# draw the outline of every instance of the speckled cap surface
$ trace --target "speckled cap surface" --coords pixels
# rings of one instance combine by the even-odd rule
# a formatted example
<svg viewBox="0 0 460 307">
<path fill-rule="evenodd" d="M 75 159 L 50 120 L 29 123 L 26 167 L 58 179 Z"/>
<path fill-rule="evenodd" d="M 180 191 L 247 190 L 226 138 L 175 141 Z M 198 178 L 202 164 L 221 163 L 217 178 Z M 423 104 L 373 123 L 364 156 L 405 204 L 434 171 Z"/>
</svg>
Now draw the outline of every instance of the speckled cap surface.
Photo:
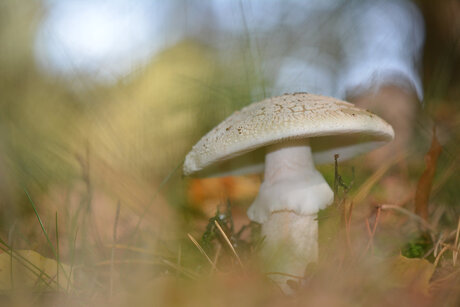
<svg viewBox="0 0 460 307">
<path fill-rule="evenodd" d="M 391 126 L 378 116 L 366 110 L 357 107 L 350 103 L 329 97 L 304 93 L 294 93 L 270 98 L 254 103 L 234 113 L 204 136 L 192 149 L 186 156 L 183 170 L 185 175 L 212 176 L 238 175 L 263 172 L 264 166 L 265 147 L 272 144 L 288 140 L 308 138 L 313 152 L 313 158 L 316 164 L 329 163 L 334 162 L 334 154 L 339 154 L 341 160 L 345 160 L 374 149 L 394 139 L 394 132 Z"/>
</svg>

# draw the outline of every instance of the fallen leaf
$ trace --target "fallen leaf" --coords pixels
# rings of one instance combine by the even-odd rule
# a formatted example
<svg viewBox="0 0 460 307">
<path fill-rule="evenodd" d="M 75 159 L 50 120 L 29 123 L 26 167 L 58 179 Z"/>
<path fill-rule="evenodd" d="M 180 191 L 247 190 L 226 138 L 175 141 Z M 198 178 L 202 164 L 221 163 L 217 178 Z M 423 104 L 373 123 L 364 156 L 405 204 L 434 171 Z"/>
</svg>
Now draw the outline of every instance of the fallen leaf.
<svg viewBox="0 0 460 307">
<path fill-rule="evenodd" d="M 400 255 L 390 259 L 390 273 L 392 278 L 393 286 L 402 287 L 408 287 L 418 291 L 428 296 L 430 286 L 429 282 L 433 274 L 435 269 L 434 265 L 425 259 L 415 258 L 408 258 Z"/>
<path fill-rule="evenodd" d="M 192 179 L 189 181 L 188 194 L 188 199 L 191 205 L 201 210 L 211 216 L 214 214 L 218 205 L 226 202 L 227 198 L 231 202 L 253 199 L 257 195 L 260 184 L 260 180 L 258 176 L 241 176 L 237 177 L 222 177 L 214 178 Z"/>
<path fill-rule="evenodd" d="M 70 270 L 70 266 L 60 263 L 59 266 L 59 279 L 58 276 L 58 262 L 52 259 L 47 258 L 32 250 L 15 250 L 12 257 L 9 252 L 0 254 L 0 290 L 5 291 L 15 288 L 29 288 L 49 290 L 67 289 L 68 282 L 72 283 L 72 277 L 69 278 Z"/>
</svg>

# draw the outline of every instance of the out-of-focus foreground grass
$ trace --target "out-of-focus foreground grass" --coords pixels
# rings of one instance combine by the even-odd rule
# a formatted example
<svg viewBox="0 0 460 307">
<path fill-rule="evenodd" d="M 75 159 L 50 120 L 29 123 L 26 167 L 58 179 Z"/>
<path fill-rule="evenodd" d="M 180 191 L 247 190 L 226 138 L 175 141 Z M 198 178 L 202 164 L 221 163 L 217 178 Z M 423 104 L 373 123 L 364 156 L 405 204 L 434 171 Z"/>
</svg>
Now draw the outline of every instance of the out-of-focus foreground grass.
<svg viewBox="0 0 460 307">
<path fill-rule="evenodd" d="M 425 105 L 419 112 L 409 155 L 384 161 L 379 169 L 364 168 L 357 160 L 339 164 L 339 172 L 349 191 L 340 186 L 338 202 L 320 215 L 320 263 L 308 269 L 307 278 L 291 284 L 299 294 L 286 298 L 262 271 L 257 256 L 258 245 L 257 226 L 250 223 L 244 212 L 257 192 L 260 179 L 256 177 L 198 180 L 181 178 L 181 164 L 186 153 L 201 136 L 233 111 L 249 103 L 263 84 L 243 42 L 229 58 L 223 58 L 211 48 L 194 41 L 182 41 L 157 55 L 144 67 L 114 85 L 95 85 L 83 77 L 67 80 L 45 75 L 36 68 L 33 56 L 34 31 L 41 14 L 39 3 L 6 0 L 0 7 L 0 242 L 3 252 L 0 256 L 0 303 L 86 306 L 91 305 L 218 306 L 281 306 L 300 305 L 329 306 L 384 305 L 411 306 L 438 305 L 453 306 L 460 303 L 459 210 L 458 204 L 460 117 L 458 112 L 460 95 L 458 61 L 460 53 L 458 24 L 449 23 L 451 11 L 446 7 L 421 1 L 421 7 L 426 13 L 428 35 L 424 61 Z M 424 157 L 430 146 L 434 123 L 443 149 L 436 170 L 429 206 L 430 218 L 424 223 L 413 213 L 415 186 L 425 168 Z M 330 184 L 334 185 L 334 166 L 320 168 Z M 230 249 L 225 237 L 229 239 L 236 252 Z M 218 222 L 226 236 L 215 226 Z"/>
</svg>

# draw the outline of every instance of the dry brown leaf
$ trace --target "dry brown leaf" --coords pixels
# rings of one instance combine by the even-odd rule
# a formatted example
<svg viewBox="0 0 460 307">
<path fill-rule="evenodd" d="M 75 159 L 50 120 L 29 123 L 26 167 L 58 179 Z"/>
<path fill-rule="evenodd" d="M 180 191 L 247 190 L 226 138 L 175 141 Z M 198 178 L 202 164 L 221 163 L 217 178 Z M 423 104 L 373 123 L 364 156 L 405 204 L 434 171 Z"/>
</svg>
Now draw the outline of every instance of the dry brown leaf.
<svg viewBox="0 0 460 307">
<path fill-rule="evenodd" d="M 435 266 L 427 260 L 418 258 L 409 258 L 399 255 L 399 256 L 392 258 L 390 262 L 390 273 L 393 281 L 397 287 L 409 287 L 426 295 L 428 295 L 430 285 L 429 282 L 435 270 Z"/>
<path fill-rule="evenodd" d="M 47 258 L 32 250 L 15 250 L 12 258 L 9 252 L 0 254 L 0 291 L 7 291 L 16 288 L 37 288 L 47 290 L 51 289 L 55 290 L 59 289 L 63 290 L 67 289 L 67 284 L 70 279 L 70 284 L 72 279 L 68 277 L 71 271 L 69 266 L 61 263 L 59 266 L 59 288 L 57 280 L 58 264 L 54 259 Z"/>
<path fill-rule="evenodd" d="M 425 220 L 428 221 L 428 204 L 430 196 L 433 180 L 435 174 L 437 161 L 442 149 L 440 144 L 437 139 L 435 130 L 434 128 L 433 133 L 432 141 L 430 149 L 425 156 L 426 169 L 421 176 L 418 182 L 415 195 L 415 213 Z"/>
</svg>

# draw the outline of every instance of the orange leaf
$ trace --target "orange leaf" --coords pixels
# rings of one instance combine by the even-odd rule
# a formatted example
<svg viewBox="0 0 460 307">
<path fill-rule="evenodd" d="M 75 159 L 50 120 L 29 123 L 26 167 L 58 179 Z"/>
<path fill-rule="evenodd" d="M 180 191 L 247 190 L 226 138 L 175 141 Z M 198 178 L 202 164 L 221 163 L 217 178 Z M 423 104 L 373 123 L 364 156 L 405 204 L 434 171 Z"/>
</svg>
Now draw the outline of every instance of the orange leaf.
<svg viewBox="0 0 460 307">
<path fill-rule="evenodd" d="M 433 264 L 424 259 L 414 258 L 407 258 L 401 255 L 390 259 L 390 272 L 392 279 L 393 286 L 402 287 L 408 287 L 426 294 L 428 294 L 430 286 L 430 281 L 435 269 Z"/>
</svg>

